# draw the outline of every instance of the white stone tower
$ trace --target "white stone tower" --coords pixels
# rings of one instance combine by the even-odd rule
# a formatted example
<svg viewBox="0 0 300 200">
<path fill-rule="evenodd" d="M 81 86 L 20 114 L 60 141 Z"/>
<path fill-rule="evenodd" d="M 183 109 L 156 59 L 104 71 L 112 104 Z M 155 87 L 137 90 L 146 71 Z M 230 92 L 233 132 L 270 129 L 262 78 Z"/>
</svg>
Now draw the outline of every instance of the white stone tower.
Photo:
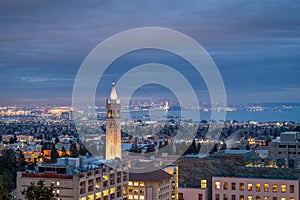
<svg viewBox="0 0 300 200">
<path fill-rule="evenodd" d="M 121 106 L 120 99 L 118 98 L 115 86 L 115 84 L 113 81 L 111 92 L 109 98 L 107 98 L 106 105 L 106 111 L 107 115 L 106 124 L 106 159 L 109 160 L 117 158 L 122 158 L 121 136 L 121 123 L 120 114 Z"/>
</svg>

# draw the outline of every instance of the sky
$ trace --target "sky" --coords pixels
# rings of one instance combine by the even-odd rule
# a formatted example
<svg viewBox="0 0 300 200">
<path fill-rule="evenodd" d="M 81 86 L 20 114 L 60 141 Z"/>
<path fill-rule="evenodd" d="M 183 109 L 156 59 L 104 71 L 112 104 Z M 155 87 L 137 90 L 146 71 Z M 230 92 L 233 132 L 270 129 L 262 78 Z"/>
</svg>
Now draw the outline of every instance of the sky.
<svg viewBox="0 0 300 200">
<path fill-rule="evenodd" d="M 283 0 L 279 1 L 269 0 L 229 0 L 223 1 L 209 0 L 197 0 L 185 1 L 173 0 L 161 1 L 157 0 L 147 1 L 134 0 L 126 1 L 105 0 L 91 1 L 67 1 L 63 0 L 51 1 L 35 1 L 31 0 L 23 1 L 5 0 L 0 2 L 0 105 L 57 103 L 64 104 L 71 104 L 74 80 L 82 62 L 92 49 L 105 39 L 122 31 L 140 27 L 164 27 L 179 31 L 194 39 L 204 47 L 216 64 L 224 81 L 228 103 L 291 102 L 300 102 L 300 2 Z M 116 61 L 116 66 L 125 65 L 130 66 L 142 57 L 144 63 L 154 60 L 173 65 L 184 65 L 183 61 L 168 53 L 156 51 L 140 51 Z M 120 77 L 122 70 L 112 67 L 103 83 L 103 92 L 98 92 L 99 97 L 108 92 L 111 81 Z M 199 94 L 206 90 L 204 83 L 194 90 Z M 164 92 L 158 88 L 157 93 Z"/>
</svg>

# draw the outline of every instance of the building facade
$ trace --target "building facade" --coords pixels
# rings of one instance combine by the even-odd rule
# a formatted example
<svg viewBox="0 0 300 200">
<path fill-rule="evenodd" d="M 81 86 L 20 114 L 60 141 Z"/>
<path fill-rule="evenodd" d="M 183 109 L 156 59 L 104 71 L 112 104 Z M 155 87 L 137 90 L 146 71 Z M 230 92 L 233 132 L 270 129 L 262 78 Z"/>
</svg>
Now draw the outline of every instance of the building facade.
<svg viewBox="0 0 300 200">
<path fill-rule="evenodd" d="M 115 84 L 113 81 L 111 92 L 109 98 L 107 98 L 106 105 L 107 118 L 106 121 L 106 154 L 105 158 L 108 160 L 112 160 L 116 158 L 122 158 L 122 154 L 121 135 L 121 120 L 120 116 L 121 104 L 120 99 L 118 98 L 115 86 Z"/>
<path fill-rule="evenodd" d="M 88 165 L 82 164 L 80 158 L 63 158 L 56 164 L 40 165 L 36 171 L 24 172 L 18 172 L 17 177 L 17 189 L 18 193 L 17 195 L 18 199 L 25 199 L 21 192 L 33 182 L 36 183 L 40 180 L 46 181 L 45 182 L 46 187 L 53 183 L 55 196 L 59 200 L 108 200 L 112 199 L 121 200 L 128 200 L 128 180 L 129 176 L 127 162 L 116 161 L 112 161 L 116 163 L 110 163 L 109 166 L 115 166 L 113 167 L 107 167 L 102 163 L 98 162 L 100 161 L 90 162 Z"/>
<path fill-rule="evenodd" d="M 212 199 L 215 200 L 299 200 L 299 180 L 270 179 L 254 178 L 248 178 L 226 177 L 212 177 Z"/>
<path fill-rule="evenodd" d="M 269 154 L 271 157 L 274 164 L 275 166 L 275 163 L 278 167 L 282 167 L 299 168 L 300 166 L 300 136 L 299 132 L 285 132 L 281 133 L 280 137 L 276 139 L 269 143 Z"/>
<path fill-rule="evenodd" d="M 172 175 L 168 173 L 161 169 L 158 169 L 158 170 L 141 173 L 130 172 L 129 174 L 128 193 L 128 199 L 145 200 L 171 200 L 172 198 Z"/>
</svg>

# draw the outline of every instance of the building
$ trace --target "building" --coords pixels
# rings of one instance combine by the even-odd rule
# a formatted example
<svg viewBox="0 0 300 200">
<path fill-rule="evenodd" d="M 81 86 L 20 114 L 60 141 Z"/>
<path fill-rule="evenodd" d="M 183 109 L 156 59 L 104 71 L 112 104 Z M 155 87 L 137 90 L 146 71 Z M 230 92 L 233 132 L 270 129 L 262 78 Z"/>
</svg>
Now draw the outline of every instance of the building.
<svg viewBox="0 0 300 200">
<path fill-rule="evenodd" d="M 128 200 L 128 166 L 126 162 L 118 161 L 99 161 L 92 158 L 89 159 L 81 157 L 79 158 L 60 158 L 56 164 L 45 164 L 39 165 L 35 171 L 19 172 L 17 174 L 17 199 L 24 199 L 24 198 L 21 192 L 33 182 L 37 182 L 41 180 L 45 181 L 46 187 L 53 183 L 55 196 L 60 200 L 108 200 L 112 199 L 121 200 Z M 109 162 L 110 167 L 106 167 L 105 162 Z"/>
<path fill-rule="evenodd" d="M 269 143 L 269 154 L 272 158 L 273 163 L 277 165 L 278 167 L 282 167 L 299 168 L 300 166 L 300 136 L 299 132 L 284 132 L 280 134 L 280 137 L 276 138 L 276 139 Z"/>
<path fill-rule="evenodd" d="M 215 200 L 299 200 L 299 180 L 275 179 L 250 178 L 225 177 L 212 177 L 212 199 Z"/>
<path fill-rule="evenodd" d="M 149 163 L 141 162 L 129 168 L 129 172 L 128 195 L 128 199 L 147 200 L 169 200 L 173 199 L 172 196 L 172 181 L 173 175 L 159 168 L 154 166 Z"/>
<path fill-rule="evenodd" d="M 163 170 L 172 175 L 172 188 L 171 199 L 174 200 L 178 200 L 178 166 L 174 165 L 171 165 L 164 167 Z"/>
<path fill-rule="evenodd" d="M 178 200 L 208 200 L 208 188 L 206 182 L 206 180 L 201 180 L 201 187 L 199 188 L 178 188 Z M 203 189 L 202 187 L 203 185 Z"/>
<path fill-rule="evenodd" d="M 112 160 L 116 158 L 122 158 L 121 134 L 121 127 L 120 110 L 121 108 L 120 99 L 118 98 L 115 86 L 115 84 L 113 81 L 111 92 L 109 98 L 107 98 L 106 105 L 107 118 L 106 121 L 106 154 L 105 158 L 108 160 Z"/>
<path fill-rule="evenodd" d="M 223 160 L 228 160 L 228 159 L 240 164 L 245 165 L 246 165 L 252 162 L 252 159 L 254 155 L 253 151 L 249 150 L 222 150 L 213 154 L 214 157 Z"/>
</svg>

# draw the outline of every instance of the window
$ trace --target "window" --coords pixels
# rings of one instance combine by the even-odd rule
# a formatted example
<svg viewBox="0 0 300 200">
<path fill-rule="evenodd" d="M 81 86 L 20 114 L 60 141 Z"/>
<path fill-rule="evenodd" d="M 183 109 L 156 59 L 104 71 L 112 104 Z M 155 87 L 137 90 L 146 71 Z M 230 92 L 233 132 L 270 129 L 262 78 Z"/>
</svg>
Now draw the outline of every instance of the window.
<svg viewBox="0 0 300 200">
<path fill-rule="evenodd" d="M 205 189 L 207 186 L 207 181 L 205 180 L 201 180 L 201 189 Z"/>
<path fill-rule="evenodd" d="M 224 194 L 223 196 L 223 200 L 228 200 L 228 194 Z"/>
<path fill-rule="evenodd" d="M 220 194 L 216 194 L 215 197 L 216 200 L 220 200 Z"/>
<path fill-rule="evenodd" d="M 281 200 L 286 200 L 286 198 L 284 197 L 282 197 Z"/>
<path fill-rule="evenodd" d="M 269 191 L 269 184 L 264 184 L 264 191 L 267 192 Z"/>
<path fill-rule="evenodd" d="M 288 200 L 294 200 L 296 199 L 292 197 Z"/>
<path fill-rule="evenodd" d="M 57 186 L 61 185 L 60 184 L 60 182 L 57 182 Z"/>
<path fill-rule="evenodd" d="M 261 200 L 260 196 L 256 196 L 256 200 Z"/>
<path fill-rule="evenodd" d="M 134 184 L 130 181 L 129 180 L 128 185 L 132 185 Z"/>
<path fill-rule="evenodd" d="M 198 194 L 198 200 L 203 200 L 203 195 L 202 194 Z"/>
<path fill-rule="evenodd" d="M 277 197 L 273 197 L 273 200 L 277 200 Z"/>
<path fill-rule="evenodd" d="M 259 192 L 260 192 L 261 188 L 260 190 L 261 184 L 257 183 L 256 186 L 256 191 Z"/>
<path fill-rule="evenodd" d="M 240 183 L 239 189 L 241 190 L 239 191 L 244 191 L 244 183 Z"/>
<path fill-rule="evenodd" d="M 294 193 L 294 185 L 290 185 L 290 193 Z"/>
<path fill-rule="evenodd" d="M 286 184 L 282 184 L 281 187 L 281 192 L 284 193 L 286 192 Z"/>
<path fill-rule="evenodd" d="M 269 197 L 268 196 L 264 196 L 264 200 L 269 200 Z"/>
<path fill-rule="evenodd" d="M 252 191 L 252 183 L 248 183 L 248 188 L 247 186 L 248 190 L 248 191 Z"/>
<path fill-rule="evenodd" d="M 215 188 L 216 190 L 220 190 L 220 182 L 218 181 L 219 182 L 215 182 Z"/>
<path fill-rule="evenodd" d="M 247 199 L 248 200 L 253 200 L 253 199 L 252 195 L 249 195 Z"/>
<path fill-rule="evenodd" d="M 236 183 L 232 183 L 231 185 L 231 189 L 234 190 L 236 190 Z"/>
<path fill-rule="evenodd" d="M 224 190 L 228 190 L 228 183 L 226 182 L 223 183 L 223 188 Z"/>
<path fill-rule="evenodd" d="M 245 200 L 244 197 L 244 195 L 240 195 L 240 200 Z"/>
<path fill-rule="evenodd" d="M 185 199 L 183 197 L 183 193 L 178 193 L 178 199 Z"/>
<path fill-rule="evenodd" d="M 273 184 L 273 192 L 276 192 L 274 193 L 278 192 L 278 185 L 277 184 Z"/>
<path fill-rule="evenodd" d="M 236 200 L 236 195 L 232 195 L 231 200 Z"/>
</svg>

